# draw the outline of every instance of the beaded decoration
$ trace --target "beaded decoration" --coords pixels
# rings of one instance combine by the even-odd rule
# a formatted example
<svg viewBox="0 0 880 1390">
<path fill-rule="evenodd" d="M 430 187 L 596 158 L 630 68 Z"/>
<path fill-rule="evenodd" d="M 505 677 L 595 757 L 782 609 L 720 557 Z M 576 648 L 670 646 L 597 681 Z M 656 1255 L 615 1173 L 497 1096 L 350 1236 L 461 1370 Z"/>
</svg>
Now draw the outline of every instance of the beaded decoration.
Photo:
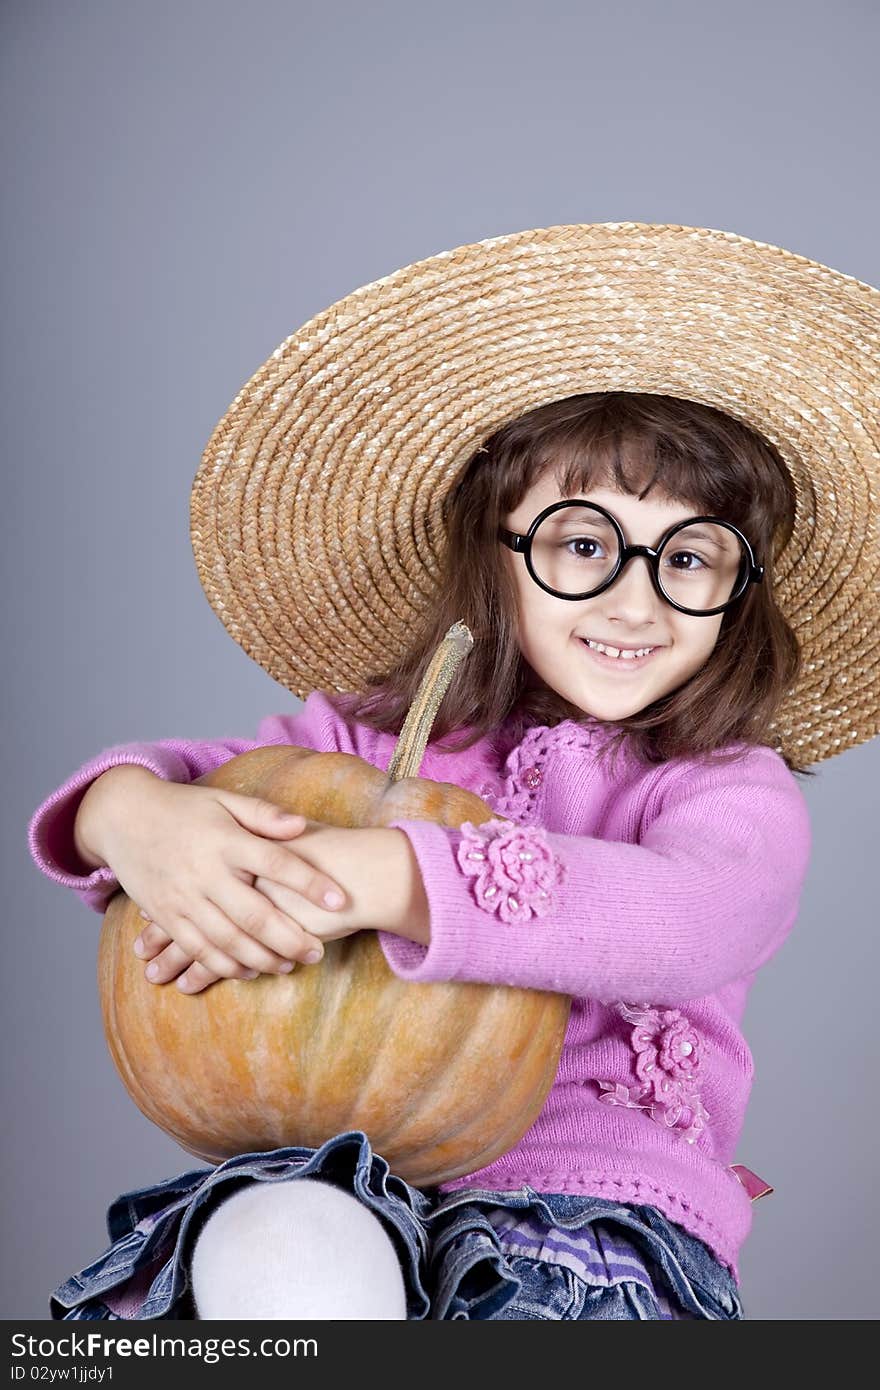
<svg viewBox="0 0 880 1390">
<path fill-rule="evenodd" d="M 508 922 L 524 922 L 535 916 L 547 916 L 553 905 L 553 891 L 564 879 L 566 869 L 547 843 L 546 831 L 539 827 L 523 827 L 496 817 L 477 826 L 467 821 L 460 827 L 461 837 L 456 853 L 457 862 L 467 876 L 473 879 L 472 891 L 478 906 Z"/>
<path fill-rule="evenodd" d="M 638 1084 L 627 1086 L 611 1080 L 597 1080 L 603 1091 L 599 1098 L 603 1103 L 647 1110 L 653 1119 L 672 1129 L 676 1129 L 687 1142 L 695 1143 L 705 1129 L 709 1116 L 701 1102 L 698 1089 L 703 1067 L 703 1043 L 689 1019 L 678 1010 L 654 1008 L 648 1004 L 633 1005 L 620 1002 L 613 1006 L 633 1027 L 630 1038 L 635 1055 L 635 1070 L 639 1080 Z"/>
<path fill-rule="evenodd" d="M 565 720 L 552 727 L 542 725 L 531 727 L 521 741 L 509 754 L 505 763 L 504 790 L 494 802 L 494 809 L 520 824 L 532 824 L 535 812 L 538 792 L 544 781 L 543 765 L 550 754 L 563 751 L 584 752 L 593 745 L 596 735 L 596 726 L 585 725 L 572 720 Z"/>
</svg>

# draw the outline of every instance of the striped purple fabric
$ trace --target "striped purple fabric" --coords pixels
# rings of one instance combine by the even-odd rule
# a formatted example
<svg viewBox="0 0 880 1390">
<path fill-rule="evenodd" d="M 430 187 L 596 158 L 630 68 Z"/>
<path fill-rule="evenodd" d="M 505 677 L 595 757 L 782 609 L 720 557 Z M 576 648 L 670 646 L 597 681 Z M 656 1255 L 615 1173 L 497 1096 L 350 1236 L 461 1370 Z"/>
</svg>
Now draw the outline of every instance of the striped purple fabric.
<svg viewBox="0 0 880 1390">
<path fill-rule="evenodd" d="M 562 1232 L 533 1213 L 516 1220 L 517 1212 L 504 1208 L 494 1208 L 486 1214 L 505 1253 L 514 1256 L 525 1256 L 564 1265 L 588 1285 L 607 1287 L 626 1281 L 634 1281 L 644 1286 L 656 1299 L 663 1320 L 693 1319 L 695 1315 L 685 1310 L 674 1296 L 670 1298 L 664 1276 L 654 1262 L 644 1256 L 620 1229 L 601 1222 L 588 1223 L 578 1230 Z"/>
</svg>

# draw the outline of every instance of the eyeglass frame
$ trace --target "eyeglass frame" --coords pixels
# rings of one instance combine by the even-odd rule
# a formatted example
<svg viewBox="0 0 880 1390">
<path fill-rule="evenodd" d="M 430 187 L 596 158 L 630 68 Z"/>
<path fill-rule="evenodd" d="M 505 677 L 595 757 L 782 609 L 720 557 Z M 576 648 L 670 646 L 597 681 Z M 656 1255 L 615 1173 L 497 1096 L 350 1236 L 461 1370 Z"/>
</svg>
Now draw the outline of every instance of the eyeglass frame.
<svg viewBox="0 0 880 1390">
<path fill-rule="evenodd" d="M 675 609 L 691 616 L 712 616 L 725 611 L 741 599 L 751 584 L 763 582 L 764 566 L 757 564 L 753 550 L 747 538 L 735 525 L 720 518 L 702 515 L 688 518 L 675 524 L 665 532 L 655 548 L 643 545 L 627 545 L 621 526 L 616 517 L 601 505 L 581 499 L 565 499 L 549 505 L 535 518 L 525 534 L 517 534 L 499 525 L 497 538 L 514 552 L 523 554 L 530 577 L 543 590 L 563 600 L 577 601 L 598 596 L 614 583 L 629 560 L 641 554 L 648 562 L 653 586 L 659 597 Z M 747 564 L 744 580 L 738 589 L 724 604 L 709 610 L 696 610 L 677 603 L 664 592 L 659 578 L 659 560 L 661 552 L 674 533 L 698 522 L 712 522 L 734 532 L 745 548 Z M 531 560 L 532 540 L 542 522 L 555 511 L 572 506 L 588 507 L 606 517 L 613 527 L 618 540 L 618 560 L 610 575 L 596 588 L 582 594 L 565 594 L 550 587 L 538 577 Z"/>
</svg>

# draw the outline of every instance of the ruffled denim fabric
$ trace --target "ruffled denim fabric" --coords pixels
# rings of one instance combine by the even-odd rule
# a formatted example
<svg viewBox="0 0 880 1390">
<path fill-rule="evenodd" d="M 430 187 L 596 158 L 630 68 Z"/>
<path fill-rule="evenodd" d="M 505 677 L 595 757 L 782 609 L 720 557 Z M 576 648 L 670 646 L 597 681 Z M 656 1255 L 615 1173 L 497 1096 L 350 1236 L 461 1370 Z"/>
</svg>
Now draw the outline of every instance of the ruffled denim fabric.
<svg viewBox="0 0 880 1390">
<path fill-rule="evenodd" d="M 334 1135 L 317 1149 L 291 1147 L 237 1156 L 213 1168 L 196 1170 L 116 1198 L 107 1212 L 110 1246 L 98 1259 L 63 1282 L 49 1298 L 53 1320 L 146 1319 L 195 1319 L 189 1277 L 190 1260 L 198 1232 L 216 1206 L 247 1182 L 315 1177 L 351 1192 L 383 1222 L 398 1252 L 407 1288 L 407 1319 L 548 1320 L 699 1318 L 733 1320 L 745 1317 L 735 1280 L 704 1243 L 667 1220 L 656 1208 L 619 1203 L 590 1196 L 539 1193 L 528 1187 L 505 1192 L 472 1189 L 443 1194 L 435 1189 L 418 1190 L 396 1176 L 360 1130 Z M 634 1246 L 651 1277 L 639 1277 L 635 1268 L 594 1283 L 578 1262 L 563 1253 L 589 1222 L 612 1242 L 616 1231 Z M 545 1258 L 519 1254 L 503 1233 L 519 1221 L 546 1232 Z"/>
</svg>

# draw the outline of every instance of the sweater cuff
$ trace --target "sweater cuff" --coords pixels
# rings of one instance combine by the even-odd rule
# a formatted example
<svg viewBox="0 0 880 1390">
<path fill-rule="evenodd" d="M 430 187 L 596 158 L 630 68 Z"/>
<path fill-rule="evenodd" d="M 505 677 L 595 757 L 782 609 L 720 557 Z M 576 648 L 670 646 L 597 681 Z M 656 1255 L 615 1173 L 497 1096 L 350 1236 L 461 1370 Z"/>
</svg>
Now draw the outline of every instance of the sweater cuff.
<svg viewBox="0 0 880 1390">
<path fill-rule="evenodd" d="M 446 827 L 432 821 L 400 819 L 390 824 L 407 835 L 419 867 L 428 904 L 430 939 L 427 947 L 387 932 L 377 933 L 388 965 L 399 977 L 416 982 L 462 981 L 574 993 L 562 979 L 555 956 L 557 952 L 583 949 L 583 932 L 570 922 L 560 938 L 557 924 L 555 941 L 550 932 L 560 908 L 557 886 L 568 875 L 565 863 L 557 856 L 544 828 L 523 826 L 496 818 L 476 826 L 466 822 L 460 827 Z"/>
</svg>

